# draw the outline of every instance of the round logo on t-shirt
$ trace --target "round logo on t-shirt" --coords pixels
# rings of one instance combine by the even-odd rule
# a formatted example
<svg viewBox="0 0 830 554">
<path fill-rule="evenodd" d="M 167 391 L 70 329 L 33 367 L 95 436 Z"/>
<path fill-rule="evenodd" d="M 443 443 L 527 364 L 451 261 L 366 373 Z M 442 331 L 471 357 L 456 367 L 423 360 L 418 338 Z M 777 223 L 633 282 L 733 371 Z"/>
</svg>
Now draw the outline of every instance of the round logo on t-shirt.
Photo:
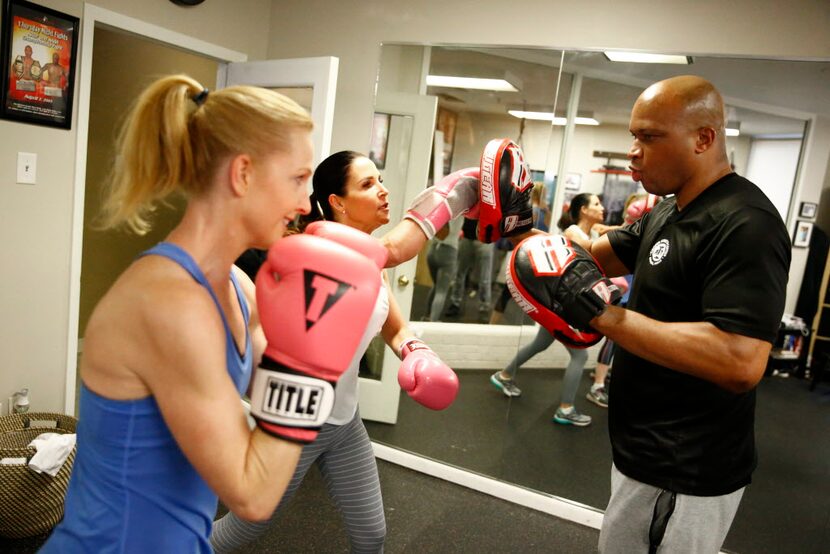
<svg viewBox="0 0 830 554">
<path fill-rule="evenodd" d="M 659 264 L 667 255 L 669 251 L 670 244 L 668 239 L 662 239 L 654 244 L 650 251 L 649 258 L 649 263 L 653 266 Z"/>
</svg>

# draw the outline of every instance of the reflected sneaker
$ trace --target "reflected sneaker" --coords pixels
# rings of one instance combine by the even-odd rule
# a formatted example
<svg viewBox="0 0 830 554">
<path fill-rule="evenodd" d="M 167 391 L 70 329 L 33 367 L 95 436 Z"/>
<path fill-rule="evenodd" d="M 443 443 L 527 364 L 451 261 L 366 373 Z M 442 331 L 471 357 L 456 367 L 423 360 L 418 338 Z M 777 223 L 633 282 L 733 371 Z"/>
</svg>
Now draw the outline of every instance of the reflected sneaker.
<svg viewBox="0 0 830 554">
<path fill-rule="evenodd" d="M 608 397 L 606 392 L 604 386 L 596 387 L 597 388 L 592 387 L 586 395 L 586 398 L 593 403 L 601 407 L 606 408 L 608 407 Z"/>
<path fill-rule="evenodd" d="M 575 408 L 571 408 L 568 412 L 564 411 L 562 408 L 558 408 L 555 413 L 553 420 L 554 422 L 565 425 L 572 425 L 581 427 L 589 425 L 592 421 L 591 417 L 580 413 L 575 410 Z"/>
<path fill-rule="evenodd" d="M 500 376 L 500 372 L 496 371 L 490 378 L 490 382 L 506 396 L 509 397 L 517 397 L 521 395 L 521 390 L 517 387 L 512 379 L 504 379 Z"/>
</svg>

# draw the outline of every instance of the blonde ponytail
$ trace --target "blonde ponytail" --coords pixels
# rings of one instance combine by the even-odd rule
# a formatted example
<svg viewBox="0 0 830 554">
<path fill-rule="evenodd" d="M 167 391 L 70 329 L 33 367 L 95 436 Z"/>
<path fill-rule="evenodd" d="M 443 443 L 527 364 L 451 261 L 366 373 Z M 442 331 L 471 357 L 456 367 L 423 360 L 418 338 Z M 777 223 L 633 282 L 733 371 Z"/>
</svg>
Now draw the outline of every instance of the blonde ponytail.
<svg viewBox="0 0 830 554">
<path fill-rule="evenodd" d="M 176 75 L 163 78 L 150 85 L 139 97 L 119 134 L 114 164 L 107 197 L 104 202 L 101 217 L 102 227 L 109 228 L 124 224 L 137 233 L 144 234 L 151 228 L 149 219 L 157 204 L 178 191 L 188 197 L 197 196 L 206 191 L 218 166 L 229 156 L 246 153 L 256 160 L 276 150 L 288 149 L 291 131 L 295 129 L 311 130 L 312 122 L 307 112 L 293 101 L 278 93 L 257 87 L 237 86 L 208 93 L 200 83 L 185 75 Z"/>
</svg>

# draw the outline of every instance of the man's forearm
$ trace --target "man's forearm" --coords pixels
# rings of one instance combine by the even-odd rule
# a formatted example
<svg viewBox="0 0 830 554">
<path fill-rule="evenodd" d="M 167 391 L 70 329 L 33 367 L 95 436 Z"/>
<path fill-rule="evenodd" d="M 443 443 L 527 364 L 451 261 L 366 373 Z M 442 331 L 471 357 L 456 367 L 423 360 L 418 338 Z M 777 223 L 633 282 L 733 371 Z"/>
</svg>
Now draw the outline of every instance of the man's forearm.
<svg viewBox="0 0 830 554">
<path fill-rule="evenodd" d="M 744 392 L 754 387 L 762 375 L 771 345 L 767 342 L 726 332 L 707 322 L 660 322 L 633 311 L 610 305 L 604 313 L 591 321 L 591 326 L 632 354 L 662 366 L 709 381 L 732 392 Z"/>
</svg>

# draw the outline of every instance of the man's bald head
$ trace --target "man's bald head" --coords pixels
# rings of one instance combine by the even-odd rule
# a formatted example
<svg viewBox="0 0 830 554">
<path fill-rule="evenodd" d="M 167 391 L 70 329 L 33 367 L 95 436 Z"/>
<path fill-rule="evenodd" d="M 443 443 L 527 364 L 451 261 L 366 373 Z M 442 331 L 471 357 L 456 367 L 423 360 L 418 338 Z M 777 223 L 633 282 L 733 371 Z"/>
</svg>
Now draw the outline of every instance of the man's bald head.
<svg viewBox="0 0 830 554">
<path fill-rule="evenodd" d="M 678 193 L 683 190 L 699 192 L 700 186 L 712 184 L 719 176 L 731 171 L 726 150 L 724 107 L 721 95 L 709 81 L 696 76 L 678 76 L 652 84 L 639 96 L 632 110 L 630 129 L 635 141 L 629 154 L 634 180 L 639 180 L 648 191 L 657 194 Z"/>
<path fill-rule="evenodd" d="M 698 76 L 686 75 L 671 78 L 658 82 L 650 86 L 640 95 L 637 102 L 652 103 L 673 112 L 676 117 L 691 129 L 711 127 L 722 137 L 724 132 L 724 105 L 722 97 L 712 83 Z"/>
</svg>

